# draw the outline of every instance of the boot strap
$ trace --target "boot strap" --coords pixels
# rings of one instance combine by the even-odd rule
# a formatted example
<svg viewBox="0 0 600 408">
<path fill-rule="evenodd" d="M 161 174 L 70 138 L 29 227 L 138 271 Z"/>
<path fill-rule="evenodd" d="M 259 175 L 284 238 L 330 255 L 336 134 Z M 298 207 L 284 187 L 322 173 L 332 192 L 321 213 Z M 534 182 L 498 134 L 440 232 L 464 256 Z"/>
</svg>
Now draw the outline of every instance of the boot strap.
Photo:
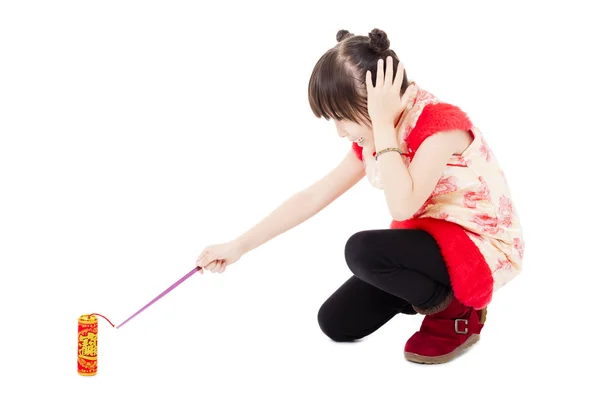
<svg viewBox="0 0 600 408">
<path fill-rule="evenodd" d="M 457 318 L 458 319 L 435 319 L 426 317 L 423 322 L 421 329 L 429 329 L 429 331 L 438 334 L 458 334 L 465 335 L 469 333 L 469 320 Z"/>
<path fill-rule="evenodd" d="M 468 320 L 466 319 L 454 319 L 455 325 L 455 332 L 459 334 L 467 334 L 468 332 Z M 460 330 L 459 327 L 459 323 L 463 323 L 463 325 L 464 329 Z"/>
</svg>

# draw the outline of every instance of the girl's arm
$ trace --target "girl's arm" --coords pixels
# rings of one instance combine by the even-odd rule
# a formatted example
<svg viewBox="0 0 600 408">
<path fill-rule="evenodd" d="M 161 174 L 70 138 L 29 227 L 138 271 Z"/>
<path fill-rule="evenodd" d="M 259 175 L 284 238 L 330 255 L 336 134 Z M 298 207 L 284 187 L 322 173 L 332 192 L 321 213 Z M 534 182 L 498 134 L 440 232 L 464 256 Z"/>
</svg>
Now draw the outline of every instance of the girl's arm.
<svg viewBox="0 0 600 408">
<path fill-rule="evenodd" d="M 242 247 L 247 252 L 265 243 L 275 237 L 297 226 L 318 213 L 360 181 L 365 175 L 363 164 L 356 156 L 353 150 L 350 150 L 340 163 L 332 170 L 322 178 L 307 188 L 296 193 L 289 198 L 256 225 L 235 239 Z"/>
<path fill-rule="evenodd" d="M 379 157 L 381 176 L 389 212 L 394 219 L 400 221 L 411 218 L 423 205 L 431 194 L 442 176 L 448 160 L 453 154 L 463 151 L 470 145 L 472 138 L 466 130 L 455 130 L 438 132 L 428 137 L 422 142 L 409 166 L 406 166 L 400 155 L 387 153 Z M 386 147 L 398 147 L 394 130 L 392 128 L 380 131 L 380 138 L 376 143 L 377 151 Z"/>
</svg>

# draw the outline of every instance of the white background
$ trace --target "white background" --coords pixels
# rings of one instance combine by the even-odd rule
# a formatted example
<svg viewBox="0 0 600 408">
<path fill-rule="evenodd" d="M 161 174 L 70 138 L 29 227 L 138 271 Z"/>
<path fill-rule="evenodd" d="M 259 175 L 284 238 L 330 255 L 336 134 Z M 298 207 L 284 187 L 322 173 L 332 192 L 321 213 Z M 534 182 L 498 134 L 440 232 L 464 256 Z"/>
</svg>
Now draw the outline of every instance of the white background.
<svg viewBox="0 0 600 408">
<path fill-rule="evenodd" d="M 599 279 L 597 182 L 598 106 L 597 19 L 587 2 L 355 2 L 347 1 L 300 2 L 62 1 L 1 1 L 0 6 L 0 263 L 0 407 L 43 406 L 123 406 L 284 407 L 499 406 L 549 403 L 599 406 L 593 387 L 598 360 L 594 336 Z M 205 246 L 236 238 L 292 194 L 322 177 L 343 157 L 350 145 L 337 137 L 333 123 L 314 117 L 308 105 L 307 86 L 314 63 L 333 45 L 339 28 L 364 36 L 375 27 L 386 31 L 410 78 L 445 101 L 460 106 L 478 126 L 505 169 L 525 231 L 526 252 L 523 273 L 495 295 L 481 341 L 453 363 L 426 367 L 403 360 L 404 343 L 420 325 L 421 317 L 399 315 L 374 334 L 355 344 L 335 344 L 320 331 L 315 317 L 322 302 L 350 276 L 342 253 L 347 237 L 359 230 L 390 226 L 383 194 L 363 181 L 316 217 L 249 253 L 221 275 L 197 274 L 119 330 L 100 321 L 98 376 L 81 378 L 76 371 L 77 316 L 98 311 L 117 325 L 194 267 L 196 258 Z"/>
</svg>

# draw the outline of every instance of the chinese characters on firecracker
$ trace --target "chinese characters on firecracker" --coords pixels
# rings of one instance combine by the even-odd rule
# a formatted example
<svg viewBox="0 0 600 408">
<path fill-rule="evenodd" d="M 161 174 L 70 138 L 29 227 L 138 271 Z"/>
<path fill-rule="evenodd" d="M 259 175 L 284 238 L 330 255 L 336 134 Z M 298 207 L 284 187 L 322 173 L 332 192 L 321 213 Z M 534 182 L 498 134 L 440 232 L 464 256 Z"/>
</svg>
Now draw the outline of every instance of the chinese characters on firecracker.
<svg viewBox="0 0 600 408">
<path fill-rule="evenodd" d="M 97 356 L 97 335 L 89 331 L 86 336 L 79 335 L 80 347 L 80 354 L 84 356 L 93 357 Z"/>
</svg>

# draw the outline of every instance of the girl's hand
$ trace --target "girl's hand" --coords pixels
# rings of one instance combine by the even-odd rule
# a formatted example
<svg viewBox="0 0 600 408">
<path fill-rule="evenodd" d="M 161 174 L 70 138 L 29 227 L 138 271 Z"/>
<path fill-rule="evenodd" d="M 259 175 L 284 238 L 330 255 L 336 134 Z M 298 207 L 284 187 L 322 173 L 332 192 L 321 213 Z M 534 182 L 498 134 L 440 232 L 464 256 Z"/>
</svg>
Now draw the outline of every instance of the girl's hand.
<svg viewBox="0 0 600 408">
<path fill-rule="evenodd" d="M 417 87 L 413 85 L 409 86 L 402 97 L 400 97 L 400 92 L 404 74 L 404 69 L 402 61 L 398 63 L 395 79 L 392 78 L 393 74 L 393 59 L 388 55 L 386 63 L 387 67 L 384 75 L 383 67 L 384 63 L 383 59 L 378 59 L 378 64 L 375 87 L 373 85 L 371 72 L 368 70 L 366 74 L 366 81 L 368 105 L 368 110 L 371 120 L 373 128 L 379 125 L 391 124 L 393 126 L 401 113 L 416 96 Z"/>
<path fill-rule="evenodd" d="M 196 265 L 200 268 L 199 273 L 203 274 L 203 269 L 207 269 L 213 272 L 221 273 L 225 271 L 226 266 L 231 265 L 241 258 L 244 253 L 242 246 L 239 242 L 234 240 L 226 243 L 208 246 L 201 253 L 197 258 Z"/>
</svg>

